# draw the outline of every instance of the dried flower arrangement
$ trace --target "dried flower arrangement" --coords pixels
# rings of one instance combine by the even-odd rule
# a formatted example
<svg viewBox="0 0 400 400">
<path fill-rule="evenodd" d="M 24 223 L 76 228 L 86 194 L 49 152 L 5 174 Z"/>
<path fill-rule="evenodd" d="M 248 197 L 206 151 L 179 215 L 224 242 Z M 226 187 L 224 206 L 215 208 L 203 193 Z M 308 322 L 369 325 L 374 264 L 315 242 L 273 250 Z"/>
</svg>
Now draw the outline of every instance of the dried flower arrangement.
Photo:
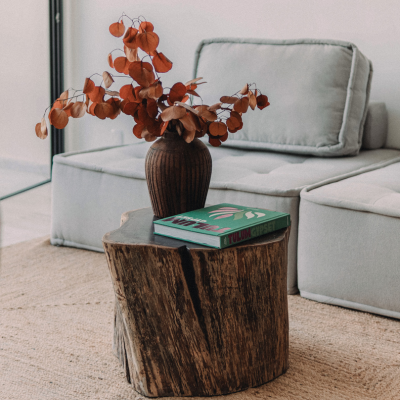
<svg viewBox="0 0 400 400">
<path fill-rule="evenodd" d="M 101 84 L 96 86 L 92 78 L 95 74 L 85 80 L 83 90 L 76 90 L 70 98 L 68 89 L 52 105 L 47 108 L 41 121 L 35 127 L 36 135 L 44 140 L 48 135 L 45 117 L 46 111 L 51 107 L 48 115 L 49 123 L 58 129 L 64 129 L 70 118 L 81 118 L 87 113 L 102 119 L 108 118 L 114 119 L 122 112 L 133 117 L 136 123 L 132 130 L 135 136 L 150 142 L 162 136 L 165 130 L 176 132 L 189 144 L 195 138 L 209 134 L 209 143 L 213 146 L 219 146 L 228 138 L 228 132 L 234 133 L 243 128 L 242 114 L 247 112 L 249 106 L 253 111 L 256 107 L 261 110 L 269 105 L 268 97 L 262 94 L 255 84 L 245 84 L 241 90 L 230 96 L 222 96 L 219 102 L 210 106 L 201 103 L 188 105 L 189 96 L 202 99 L 196 91 L 198 86 L 207 82 L 200 82 L 201 78 L 192 79 L 184 84 L 180 82 L 176 83 L 170 88 L 163 88 L 159 74 L 165 73 L 171 70 L 173 64 L 162 52 L 158 52 L 159 38 L 155 32 L 153 24 L 142 17 L 131 19 L 124 12 L 117 22 L 110 25 L 109 30 L 114 37 L 122 37 L 124 48 L 113 50 L 108 56 L 108 65 L 122 75 L 114 75 L 106 71 L 103 72 Z M 116 77 L 130 78 L 132 82 L 121 87 L 119 91 L 109 90 Z M 117 50 L 125 54 L 114 59 L 112 53 Z M 126 29 L 123 21 L 125 17 L 131 25 Z M 145 54 L 140 58 L 139 49 Z M 151 62 L 143 61 L 146 57 Z"/>
</svg>

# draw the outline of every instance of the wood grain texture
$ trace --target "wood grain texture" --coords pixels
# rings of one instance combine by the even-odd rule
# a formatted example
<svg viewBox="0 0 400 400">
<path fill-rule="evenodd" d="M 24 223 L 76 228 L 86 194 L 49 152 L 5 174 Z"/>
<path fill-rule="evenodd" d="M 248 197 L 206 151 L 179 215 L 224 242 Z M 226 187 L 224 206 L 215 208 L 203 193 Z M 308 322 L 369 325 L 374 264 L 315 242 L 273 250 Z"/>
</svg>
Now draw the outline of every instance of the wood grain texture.
<svg viewBox="0 0 400 400">
<path fill-rule="evenodd" d="M 205 207 L 204 206 L 208 191 L 212 168 L 212 161 L 210 153 L 206 145 L 196 138 L 190 143 L 186 143 L 177 133 L 165 132 L 162 138 L 158 139 L 150 148 L 146 156 L 145 171 L 152 207 L 155 215 L 162 218 Z"/>
<path fill-rule="evenodd" d="M 237 246 L 219 250 L 159 236 L 152 234 L 152 213 L 149 208 L 123 214 L 121 228 L 104 236 L 103 243 L 114 287 L 116 298 L 114 336 L 114 350 L 125 370 L 128 380 L 136 391 L 148 397 L 167 396 L 203 396 L 225 394 L 260 385 L 271 380 L 285 372 L 288 367 L 288 316 L 286 283 L 287 247 L 290 229 L 285 229 L 252 240 Z"/>
</svg>

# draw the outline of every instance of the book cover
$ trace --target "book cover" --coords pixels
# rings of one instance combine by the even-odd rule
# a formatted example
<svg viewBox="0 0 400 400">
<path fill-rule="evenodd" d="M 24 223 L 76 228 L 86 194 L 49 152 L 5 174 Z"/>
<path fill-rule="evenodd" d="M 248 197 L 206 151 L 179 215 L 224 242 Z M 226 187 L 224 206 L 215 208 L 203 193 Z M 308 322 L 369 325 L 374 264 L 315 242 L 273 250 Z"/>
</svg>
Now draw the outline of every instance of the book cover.
<svg viewBox="0 0 400 400">
<path fill-rule="evenodd" d="M 251 207 L 245 207 L 227 203 L 223 203 L 197 210 L 158 220 L 154 222 L 154 234 L 161 235 L 196 243 L 217 248 L 223 248 L 284 228 L 290 226 L 290 214 Z"/>
</svg>

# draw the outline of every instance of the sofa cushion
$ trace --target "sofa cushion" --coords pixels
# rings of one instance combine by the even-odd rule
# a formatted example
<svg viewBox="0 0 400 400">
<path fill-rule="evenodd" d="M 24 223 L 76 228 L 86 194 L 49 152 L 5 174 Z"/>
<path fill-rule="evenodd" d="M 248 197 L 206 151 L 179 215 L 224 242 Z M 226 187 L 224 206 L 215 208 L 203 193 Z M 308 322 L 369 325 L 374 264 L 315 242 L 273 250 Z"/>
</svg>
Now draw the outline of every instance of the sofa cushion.
<svg viewBox="0 0 400 400">
<path fill-rule="evenodd" d="M 52 221 L 51 240 L 52 244 L 72 246 L 102 251 L 101 238 L 105 233 L 118 227 L 121 213 L 150 205 L 144 169 L 146 152 L 151 144 L 143 142 L 134 145 L 63 154 L 54 157 L 52 181 Z M 363 151 L 356 157 L 347 157 L 328 160 L 314 157 L 261 151 L 242 150 L 224 147 L 215 148 L 209 147 L 214 164 L 207 202 L 211 204 L 226 202 L 242 205 L 271 209 L 291 214 L 292 226 L 289 244 L 288 273 L 288 292 L 294 294 L 297 290 L 297 232 L 299 201 L 299 194 L 302 188 L 325 179 L 369 166 L 400 155 L 400 151 L 386 149 L 370 151 Z"/>
<path fill-rule="evenodd" d="M 366 120 L 364 126 L 362 141 L 362 149 L 376 149 L 381 148 L 385 145 L 387 137 L 388 131 L 388 115 L 385 103 L 381 102 L 370 102 L 368 106 L 368 110 Z"/>
<path fill-rule="evenodd" d="M 309 299 L 375 313 L 400 319 L 400 298 L 399 294 L 400 276 L 399 262 L 400 258 L 400 249 L 398 242 L 400 227 L 400 158 L 381 164 L 380 168 L 345 178 L 339 181 L 306 188 L 301 194 L 299 221 L 298 258 L 298 282 L 301 295 Z"/>
<path fill-rule="evenodd" d="M 261 112 L 257 109 L 253 112 L 249 110 L 244 116 L 244 128 L 231 136 L 226 143 L 230 146 L 249 149 L 264 149 L 297 154 L 324 156 L 354 155 L 358 153 L 362 142 L 362 132 L 367 110 L 372 74 L 372 65 L 354 44 L 340 41 L 303 39 L 299 40 L 212 39 L 200 43 L 196 55 L 194 75 L 204 77 L 208 84 L 201 86 L 201 94 L 205 104 L 215 104 L 222 95 L 233 95 L 246 83 L 256 82 L 259 90 L 268 95 L 271 105 Z"/>
<path fill-rule="evenodd" d="M 396 218 L 400 218 L 400 161 L 397 157 L 382 164 L 379 169 L 373 168 L 369 171 L 367 170 L 362 174 L 351 174 L 348 178 L 320 186 L 312 186 L 306 189 L 302 194 L 302 198 L 312 202 L 328 206 L 348 209 L 384 215 Z"/>
</svg>

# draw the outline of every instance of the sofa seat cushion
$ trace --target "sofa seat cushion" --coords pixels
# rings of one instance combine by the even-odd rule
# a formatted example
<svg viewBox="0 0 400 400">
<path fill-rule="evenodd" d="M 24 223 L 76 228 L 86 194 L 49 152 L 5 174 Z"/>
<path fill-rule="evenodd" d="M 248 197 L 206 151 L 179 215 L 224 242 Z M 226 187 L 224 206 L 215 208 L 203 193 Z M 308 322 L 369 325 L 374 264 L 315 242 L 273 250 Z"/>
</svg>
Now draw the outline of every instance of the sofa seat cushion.
<svg viewBox="0 0 400 400">
<path fill-rule="evenodd" d="M 139 144 L 59 155 L 54 158 L 52 183 L 53 199 L 51 243 L 61 245 L 67 245 L 102 251 L 101 237 L 107 232 L 117 228 L 122 213 L 134 209 L 151 206 L 144 171 L 146 153 L 151 144 L 143 142 Z M 289 245 L 288 287 L 291 293 L 297 290 L 296 266 L 297 250 L 297 232 L 299 201 L 299 193 L 304 187 L 326 179 L 382 162 L 400 155 L 399 151 L 386 149 L 363 151 L 356 157 L 349 157 L 334 159 L 319 159 L 315 157 L 228 148 L 221 147 L 217 148 L 209 147 L 214 164 L 207 202 L 211 204 L 226 202 L 242 205 L 271 209 L 291 214 L 292 227 Z"/>
<path fill-rule="evenodd" d="M 303 198 L 316 203 L 333 207 L 344 208 L 357 211 L 362 211 L 400 218 L 400 163 L 392 159 L 389 165 L 333 183 L 325 185 L 314 190 L 311 188 L 304 193 Z"/>
<path fill-rule="evenodd" d="M 322 186 L 318 185 L 309 187 L 301 193 L 298 250 L 298 283 L 302 297 L 393 317 L 400 318 L 400 297 L 399 293 L 400 281 L 400 248 L 398 244 L 400 228 L 400 160 L 396 159 L 384 163 L 378 168 L 337 181 L 333 181 Z"/>
<path fill-rule="evenodd" d="M 233 95 L 246 83 L 256 82 L 258 90 L 269 97 L 271 105 L 261 112 L 249 110 L 243 117 L 244 128 L 228 137 L 227 145 L 242 148 L 271 150 L 290 153 L 324 156 L 354 155 L 358 153 L 362 140 L 362 133 L 367 111 L 372 75 L 372 65 L 354 44 L 348 42 L 329 40 L 301 39 L 297 40 L 270 40 L 217 38 L 204 40 L 197 49 L 194 75 L 205 79 L 208 83 L 202 86 L 200 93 L 205 104 L 214 104 L 224 95 Z"/>
<path fill-rule="evenodd" d="M 373 151 L 363 151 L 356 157 L 347 157 L 328 159 L 273 152 L 235 149 L 221 146 L 217 148 L 209 146 L 213 162 L 213 169 L 210 188 L 215 189 L 227 189 L 255 193 L 282 196 L 297 196 L 303 188 L 321 181 L 363 168 L 367 166 L 391 159 L 400 154 L 398 150 L 380 149 Z M 73 153 L 57 156 L 55 163 L 68 165 L 82 169 L 96 171 L 128 178 L 144 180 L 146 175 L 144 169 L 146 153 L 151 143 L 138 143 L 138 144 Z"/>
<path fill-rule="evenodd" d="M 340 175 L 359 170 L 386 160 L 390 160 L 400 155 L 398 150 L 380 149 L 372 151 L 361 151 L 357 157 L 346 157 L 329 159 L 261 151 L 254 151 L 224 148 L 210 148 L 213 160 L 213 172 L 210 187 L 214 189 L 228 189 L 256 193 L 278 196 L 298 196 L 301 190 L 308 186 Z"/>
</svg>

